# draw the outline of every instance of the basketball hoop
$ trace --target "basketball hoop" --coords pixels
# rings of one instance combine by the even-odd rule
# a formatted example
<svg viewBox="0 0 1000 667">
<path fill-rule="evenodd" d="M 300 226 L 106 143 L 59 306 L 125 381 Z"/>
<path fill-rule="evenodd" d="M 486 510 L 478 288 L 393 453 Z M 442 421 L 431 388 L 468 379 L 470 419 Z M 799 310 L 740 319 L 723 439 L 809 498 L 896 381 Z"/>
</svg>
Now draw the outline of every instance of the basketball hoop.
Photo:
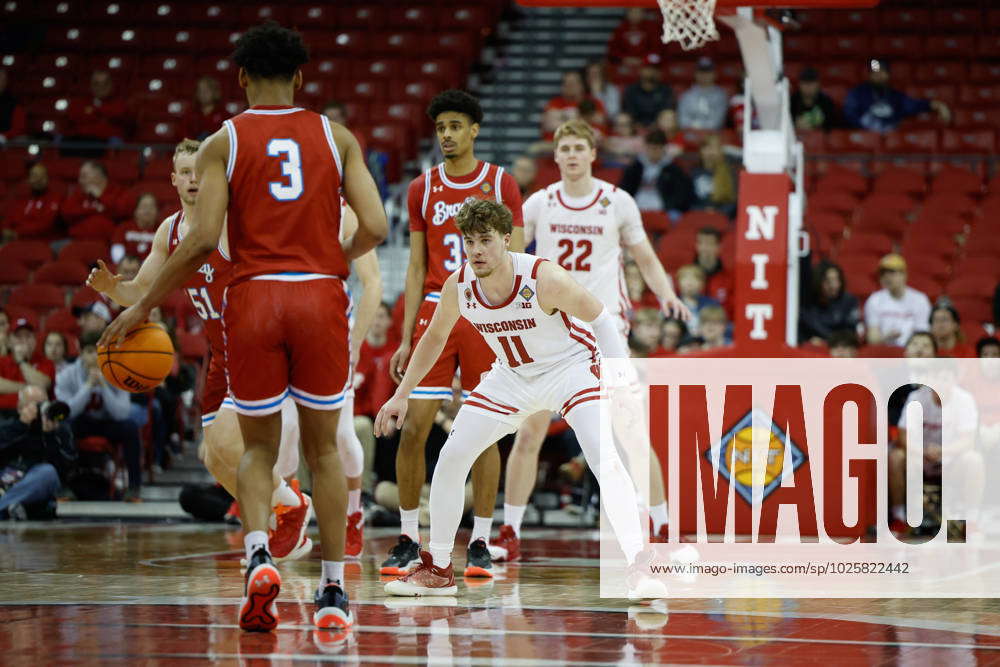
<svg viewBox="0 0 1000 667">
<path fill-rule="evenodd" d="M 712 41 L 719 40 L 719 34 L 715 26 L 714 15 L 716 0 L 657 0 L 664 18 L 662 40 L 665 44 L 675 40 L 685 50 L 697 49 Z"/>
</svg>

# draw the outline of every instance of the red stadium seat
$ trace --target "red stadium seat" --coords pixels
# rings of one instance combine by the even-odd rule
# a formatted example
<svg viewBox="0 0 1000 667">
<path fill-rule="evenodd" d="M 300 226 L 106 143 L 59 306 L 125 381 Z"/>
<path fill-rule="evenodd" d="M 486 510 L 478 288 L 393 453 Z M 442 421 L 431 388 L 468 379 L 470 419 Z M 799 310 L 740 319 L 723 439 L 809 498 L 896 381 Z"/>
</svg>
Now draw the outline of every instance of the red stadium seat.
<svg viewBox="0 0 1000 667">
<path fill-rule="evenodd" d="M 76 337 L 79 333 L 78 319 L 73 313 L 71 309 L 66 308 L 55 311 L 46 317 L 45 326 L 48 331 L 57 331 L 65 334 L 70 337 Z"/>
<path fill-rule="evenodd" d="M 650 233 L 662 233 L 669 232 L 672 228 L 673 224 L 668 215 L 662 211 L 657 211 L 650 210 L 640 212 L 644 229 Z"/>
<path fill-rule="evenodd" d="M 975 50 L 975 39 L 971 36 L 953 34 L 951 35 L 929 35 L 923 41 L 925 56 L 958 59 L 967 58 Z"/>
<path fill-rule="evenodd" d="M 85 286 L 77 290 L 73 295 L 70 302 L 70 308 L 74 309 L 87 306 L 98 301 L 102 301 L 103 297 L 95 291 L 90 288 Z"/>
<path fill-rule="evenodd" d="M 681 219 L 675 227 L 679 230 L 683 230 L 690 229 L 696 232 L 701 229 L 707 227 L 712 227 L 724 233 L 728 230 L 731 225 L 729 218 L 722 214 L 712 211 L 689 211 L 683 215 Z"/>
<path fill-rule="evenodd" d="M 811 131 L 799 131 L 797 134 L 798 138 L 803 144 L 806 154 L 826 153 L 826 132 L 818 130 Z"/>
<path fill-rule="evenodd" d="M 468 61 L 474 58 L 476 46 L 472 36 L 468 33 L 458 32 L 436 33 L 432 32 L 422 34 L 421 51 L 431 56 L 448 57 L 460 61 Z"/>
<path fill-rule="evenodd" d="M 941 61 L 937 62 L 923 63 L 916 69 L 915 82 L 922 84 L 944 84 L 964 81 L 968 78 L 967 67 L 964 62 Z M 893 80 L 898 82 L 896 67 L 893 65 Z"/>
<path fill-rule="evenodd" d="M 912 57 L 915 53 L 922 53 L 922 48 L 923 38 L 915 35 L 889 34 L 887 33 L 879 35 L 878 44 L 878 49 L 880 54 L 893 59 L 904 59 Z"/>
<path fill-rule="evenodd" d="M 405 85 L 401 91 L 395 89 L 394 94 L 400 95 L 400 101 L 414 103 L 422 106 L 427 104 L 441 89 L 439 85 L 426 81 L 411 81 Z"/>
<path fill-rule="evenodd" d="M 988 59 L 995 59 L 1000 58 L 1000 33 L 993 32 L 979 35 L 976 40 L 976 48 L 975 52 L 978 57 Z"/>
<path fill-rule="evenodd" d="M 46 32 L 46 49 L 60 51 L 80 51 L 89 49 L 96 38 L 96 30 L 78 25 L 68 25 L 66 26 L 55 26 L 50 30 Z"/>
<path fill-rule="evenodd" d="M 878 258 L 892 251 L 893 247 L 893 239 L 887 234 L 877 231 L 865 231 L 855 230 L 842 243 L 839 250 L 839 256 L 847 256 L 851 257 L 866 256 L 874 257 L 876 264 Z"/>
<path fill-rule="evenodd" d="M 859 201 L 857 197 L 850 193 L 838 191 L 833 191 L 829 192 L 820 192 L 808 198 L 807 202 L 808 210 L 815 213 L 828 212 L 833 212 L 842 215 L 848 215 L 853 213 L 857 209 Z"/>
<path fill-rule="evenodd" d="M 969 297 L 990 299 L 997 284 L 997 262 L 988 263 L 988 258 L 980 258 L 985 261 L 974 260 L 966 258 L 959 266 L 957 275 L 947 286 L 946 293 L 953 298 L 965 298 Z M 986 273 L 976 273 L 967 267 L 971 264 Z"/>
<path fill-rule="evenodd" d="M 938 191 L 934 193 L 924 201 L 921 212 L 921 217 L 928 215 L 932 217 L 942 217 L 950 215 L 967 218 L 971 218 L 976 212 L 976 202 L 965 194 Z"/>
<path fill-rule="evenodd" d="M 357 6 L 340 8 L 336 24 L 351 29 L 360 29 L 375 30 L 384 28 L 387 24 L 387 11 L 376 4 L 371 2 Z"/>
<path fill-rule="evenodd" d="M 851 86 L 856 85 L 861 75 L 861 71 L 858 62 L 854 59 L 844 61 L 826 62 L 821 69 L 821 79 L 824 86 L 841 84 Z"/>
<path fill-rule="evenodd" d="M 392 28 L 399 28 L 417 31 L 426 33 L 435 31 L 436 23 L 436 10 L 430 7 L 414 6 L 411 6 L 388 13 L 387 19 L 387 25 Z"/>
<path fill-rule="evenodd" d="M 821 38 L 820 45 L 820 50 L 825 56 L 834 58 L 849 57 L 855 57 L 859 54 L 871 53 L 871 39 L 868 35 L 862 34 L 842 34 L 840 35 L 829 35 Z"/>
<path fill-rule="evenodd" d="M 909 130 L 901 129 L 887 134 L 884 139 L 885 150 L 889 153 L 922 153 L 931 154 L 939 151 L 939 142 L 938 131 L 934 129 Z"/>
<path fill-rule="evenodd" d="M 8 300 L 8 305 L 30 308 L 39 313 L 64 307 L 66 299 L 65 293 L 60 287 L 50 284 L 28 284 L 18 287 L 12 291 Z"/>
<path fill-rule="evenodd" d="M 953 233 L 939 228 L 926 229 L 918 222 L 913 224 L 901 248 L 900 252 L 904 257 L 929 256 L 951 259 L 957 254 L 958 250 Z"/>
<path fill-rule="evenodd" d="M 951 8 L 935 10 L 932 15 L 932 23 L 936 30 L 945 33 L 977 31 L 982 28 L 982 16 L 979 10 L 975 8 L 965 8 L 959 6 Z M 962 3 L 951 3 L 957 5 Z"/>
<path fill-rule="evenodd" d="M 827 146 L 830 152 L 837 153 L 873 153 L 878 152 L 881 146 L 881 137 L 879 133 L 860 130 L 832 130 L 827 137 Z"/>
<path fill-rule="evenodd" d="M 331 25 L 342 25 L 346 27 L 355 27 L 344 21 L 345 13 L 338 14 L 336 7 L 319 3 L 308 5 L 291 6 L 289 19 L 291 24 L 298 29 L 309 28 L 325 28 Z"/>
<path fill-rule="evenodd" d="M 12 328 L 15 321 L 22 318 L 27 320 L 36 331 L 39 331 L 40 315 L 37 310 L 31 307 L 17 305 L 9 302 L 4 309 L 7 314 Z"/>
<path fill-rule="evenodd" d="M 60 262 L 76 261 L 86 266 L 95 265 L 98 259 L 107 259 L 109 250 L 108 246 L 105 242 L 99 241 L 95 241 L 76 240 L 70 242 L 61 249 L 58 256 Z"/>
<path fill-rule="evenodd" d="M 386 82 L 373 79 L 353 78 L 355 79 L 339 81 L 336 87 L 336 92 L 338 99 L 347 100 L 361 100 L 372 101 L 386 99 L 388 89 Z"/>
<path fill-rule="evenodd" d="M 958 312 L 963 321 L 963 331 L 967 325 L 971 325 L 975 323 L 990 323 L 993 319 L 992 306 L 991 302 L 988 298 L 974 297 L 954 297 L 946 290 L 949 296 L 952 296 L 952 304 Z M 969 341 L 973 343 L 976 341 Z"/>
<path fill-rule="evenodd" d="M 443 9 L 439 10 L 441 18 L 440 25 L 444 26 L 461 28 L 472 31 L 479 31 L 491 25 L 493 17 L 489 16 L 486 7 L 469 4 L 451 9 Z"/>
<path fill-rule="evenodd" d="M 408 61 L 404 64 L 404 73 L 410 80 L 423 80 L 430 78 L 437 81 L 444 87 L 459 87 L 463 85 L 465 72 L 460 65 L 453 60 L 440 58 Z"/>
<path fill-rule="evenodd" d="M 845 273 L 847 286 L 850 291 L 863 299 L 879 289 L 876 273 L 878 258 L 869 254 L 855 255 L 846 255 L 841 253 L 837 261 Z"/>
<path fill-rule="evenodd" d="M 965 83 L 959 86 L 958 95 L 958 101 L 965 105 L 981 106 L 986 105 L 995 105 L 1000 103 L 1000 84 L 981 84 Z"/>
<path fill-rule="evenodd" d="M 959 130 L 973 129 L 991 126 L 993 111 L 992 107 L 981 107 L 977 108 L 959 108 L 953 110 L 953 117 L 955 128 Z"/>
<path fill-rule="evenodd" d="M 956 167 L 945 167 L 934 176 L 931 189 L 935 192 L 943 192 L 964 193 L 975 196 L 980 195 L 983 191 L 983 182 L 980 176 L 967 169 Z"/>
<path fill-rule="evenodd" d="M 20 264 L 31 270 L 51 260 L 53 256 L 51 249 L 48 243 L 42 241 L 20 240 L 14 240 L 0 246 L 0 264 L 6 265 L 13 264 Z"/>
<path fill-rule="evenodd" d="M 843 191 L 860 195 L 869 189 L 868 178 L 855 171 L 839 164 L 835 164 L 827 169 L 819 178 L 817 184 L 817 189 L 822 192 Z"/>
<path fill-rule="evenodd" d="M 995 129 L 989 128 L 957 130 L 945 129 L 942 134 L 942 146 L 944 151 L 950 153 L 971 153 L 992 154 L 996 152 L 997 133 Z"/>
<path fill-rule="evenodd" d="M 922 196 L 927 189 L 927 182 L 924 174 L 909 168 L 899 167 L 889 167 L 875 178 L 873 189 L 873 193 L 893 195 Z M 892 200 L 900 202 L 902 200 Z"/>
<path fill-rule="evenodd" d="M 267 4 L 263 5 L 256 5 L 242 8 L 240 23 L 246 25 L 253 25 L 270 20 L 276 21 L 280 24 L 286 24 L 288 21 L 288 9 L 284 5 L 276 4 Z"/>
<path fill-rule="evenodd" d="M 972 62 L 969 66 L 969 73 L 967 79 L 970 83 L 987 84 L 994 84 L 1000 80 L 1000 63 L 992 62 Z"/>
<path fill-rule="evenodd" d="M 932 25 L 930 12 L 926 9 L 887 7 L 879 12 L 881 31 L 885 33 L 908 32 L 924 32 Z"/>
<path fill-rule="evenodd" d="M 392 32 L 381 32 L 372 34 L 369 50 L 371 54 L 395 57 L 412 58 L 413 54 L 419 53 L 419 33 L 403 31 L 394 31 Z"/>
<path fill-rule="evenodd" d="M 85 283 L 89 273 L 88 267 L 76 260 L 60 260 L 43 265 L 34 274 L 34 282 L 65 286 L 78 287 Z"/>
<path fill-rule="evenodd" d="M 192 361 L 200 362 L 207 357 L 209 351 L 207 337 L 200 333 L 196 334 L 192 334 L 182 330 L 177 330 L 176 335 L 179 350 L 183 358 Z"/>
<path fill-rule="evenodd" d="M 12 286 L 24 284 L 28 282 L 30 275 L 29 269 L 23 264 L 16 262 L 6 262 L 0 261 L 0 286 Z"/>
</svg>

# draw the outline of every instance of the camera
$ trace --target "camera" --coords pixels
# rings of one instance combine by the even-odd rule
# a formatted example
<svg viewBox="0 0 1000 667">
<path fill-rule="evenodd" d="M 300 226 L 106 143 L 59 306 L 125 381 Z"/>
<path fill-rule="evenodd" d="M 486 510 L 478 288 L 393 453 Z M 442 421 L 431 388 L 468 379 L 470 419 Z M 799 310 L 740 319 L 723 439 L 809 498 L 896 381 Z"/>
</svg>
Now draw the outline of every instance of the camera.
<svg viewBox="0 0 1000 667">
<path fill-rule="evenodd" d="M 52 422 L 60 422 L 65 420 L 69 417 L 70 411 L 68 404 L 62 401 L 54 400 L 50 400 L 39 403 L 38 410 L 38 416 L 35 421 L 40 427 L 42 416 Z"/>
</svg>

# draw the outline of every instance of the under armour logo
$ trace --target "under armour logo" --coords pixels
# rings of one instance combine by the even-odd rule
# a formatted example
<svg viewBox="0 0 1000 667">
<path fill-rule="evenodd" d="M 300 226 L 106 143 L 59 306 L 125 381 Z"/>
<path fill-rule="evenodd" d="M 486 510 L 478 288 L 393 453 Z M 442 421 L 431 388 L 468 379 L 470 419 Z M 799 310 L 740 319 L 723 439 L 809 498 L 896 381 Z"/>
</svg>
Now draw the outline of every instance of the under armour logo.
<svg viewBox="0 0 1000 667">
<path fill-rule="evenodd" d="M 468 308 L 474 309 L 477 307 L 477 303 L 473 302 L 467 302 L 466 304 Z"/>
<path fill-rule="evenodd" d="M 212 283 L 214 275 L 214 269 L 209 263 L 205 263 L 198 269 L 198 273 L 204 274 L 205 282 L 208 283 Z"/>
<path fill-rule="evenodd" d="M 436 193 L 443 192 L 445 186 L 441 185 L 436 185 L 438 186 L 432 186 L 432 193 Z"/>
</svg>

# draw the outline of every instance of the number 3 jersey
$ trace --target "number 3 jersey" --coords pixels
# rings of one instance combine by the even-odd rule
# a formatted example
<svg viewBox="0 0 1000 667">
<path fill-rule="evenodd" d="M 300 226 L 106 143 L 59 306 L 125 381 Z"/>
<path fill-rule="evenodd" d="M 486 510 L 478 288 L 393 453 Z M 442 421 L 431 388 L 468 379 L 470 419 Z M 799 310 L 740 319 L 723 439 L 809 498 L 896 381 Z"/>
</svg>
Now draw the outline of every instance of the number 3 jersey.
<svg viewBox="0 0 1000 667">
<path fill-rule="evenodd" d="M 325 276 L 347 277 L 348 265 L 338 238 L 340 227 L 340 191 L 343 173 L 340 156 L 328 120 L 322 115 L 296 107 L 278 106 L 256 106 L 223 123 L 230 143 L 226 177 L 229 181 L 228 226 L 229 249 L 233 264 L 232 285 L 261 275 L 278 276 L 277 280 L 305 280 Z"/>
<path fill-rule="evenodd" d="M 515 227 L 523 227 L 520 191 L 515 180 L 500 167 L 480 160 L 471 174 L 458 177 L 446 175 L 443 162 L 428 170 L 411 182 L 408 192 L 408 207 L 411 231 L 424 232 L 426 244 L 426 274 L 424 285 L 424 294 L 439 292 L 447 278 L 464 263 L 463 239 L 454 222 L 455 215 L 468 198 L 493 199 L 505 205 L 511 210 Z"/>
<path fill-rule="evenodd" d="M 624 281 L 622 246 L 634 245 L 646 238 L 639 210 L 633 198 L 626 192 L 602 180 L 593 179 L 594 190 L 582 198 L 569 198 L 560 181 L 534 193 L 523 206 L 527 237 L 533 237 L 536 243 L 535 255 L 554 261 L 572 274 L 573 278 L 598 298 L 618 321 L 624 332 L 628 330 L 627 312 L 630 306 Z"/>
<path fill-rule="evenodd" d="M 494 365 L 507 366 L 521 376 L 536 377 L 545 373 L 558 373 L 576 363 L 591 365 L 599 361 L 595 337 L 588 325 L 558 310 L 549 315 L 544 312 L 538 302 L 537 272 L 539 267 L 545 260 L 528 254 L 512 252 L 514 275 L 512 291 L 503 302 L 493 305 L 488 302 L 479 285 L 472 268 L 465 263 L 459 273 L 457 287 L 460 313 L 483 337 L 498 357 Z"/>
</svg>

